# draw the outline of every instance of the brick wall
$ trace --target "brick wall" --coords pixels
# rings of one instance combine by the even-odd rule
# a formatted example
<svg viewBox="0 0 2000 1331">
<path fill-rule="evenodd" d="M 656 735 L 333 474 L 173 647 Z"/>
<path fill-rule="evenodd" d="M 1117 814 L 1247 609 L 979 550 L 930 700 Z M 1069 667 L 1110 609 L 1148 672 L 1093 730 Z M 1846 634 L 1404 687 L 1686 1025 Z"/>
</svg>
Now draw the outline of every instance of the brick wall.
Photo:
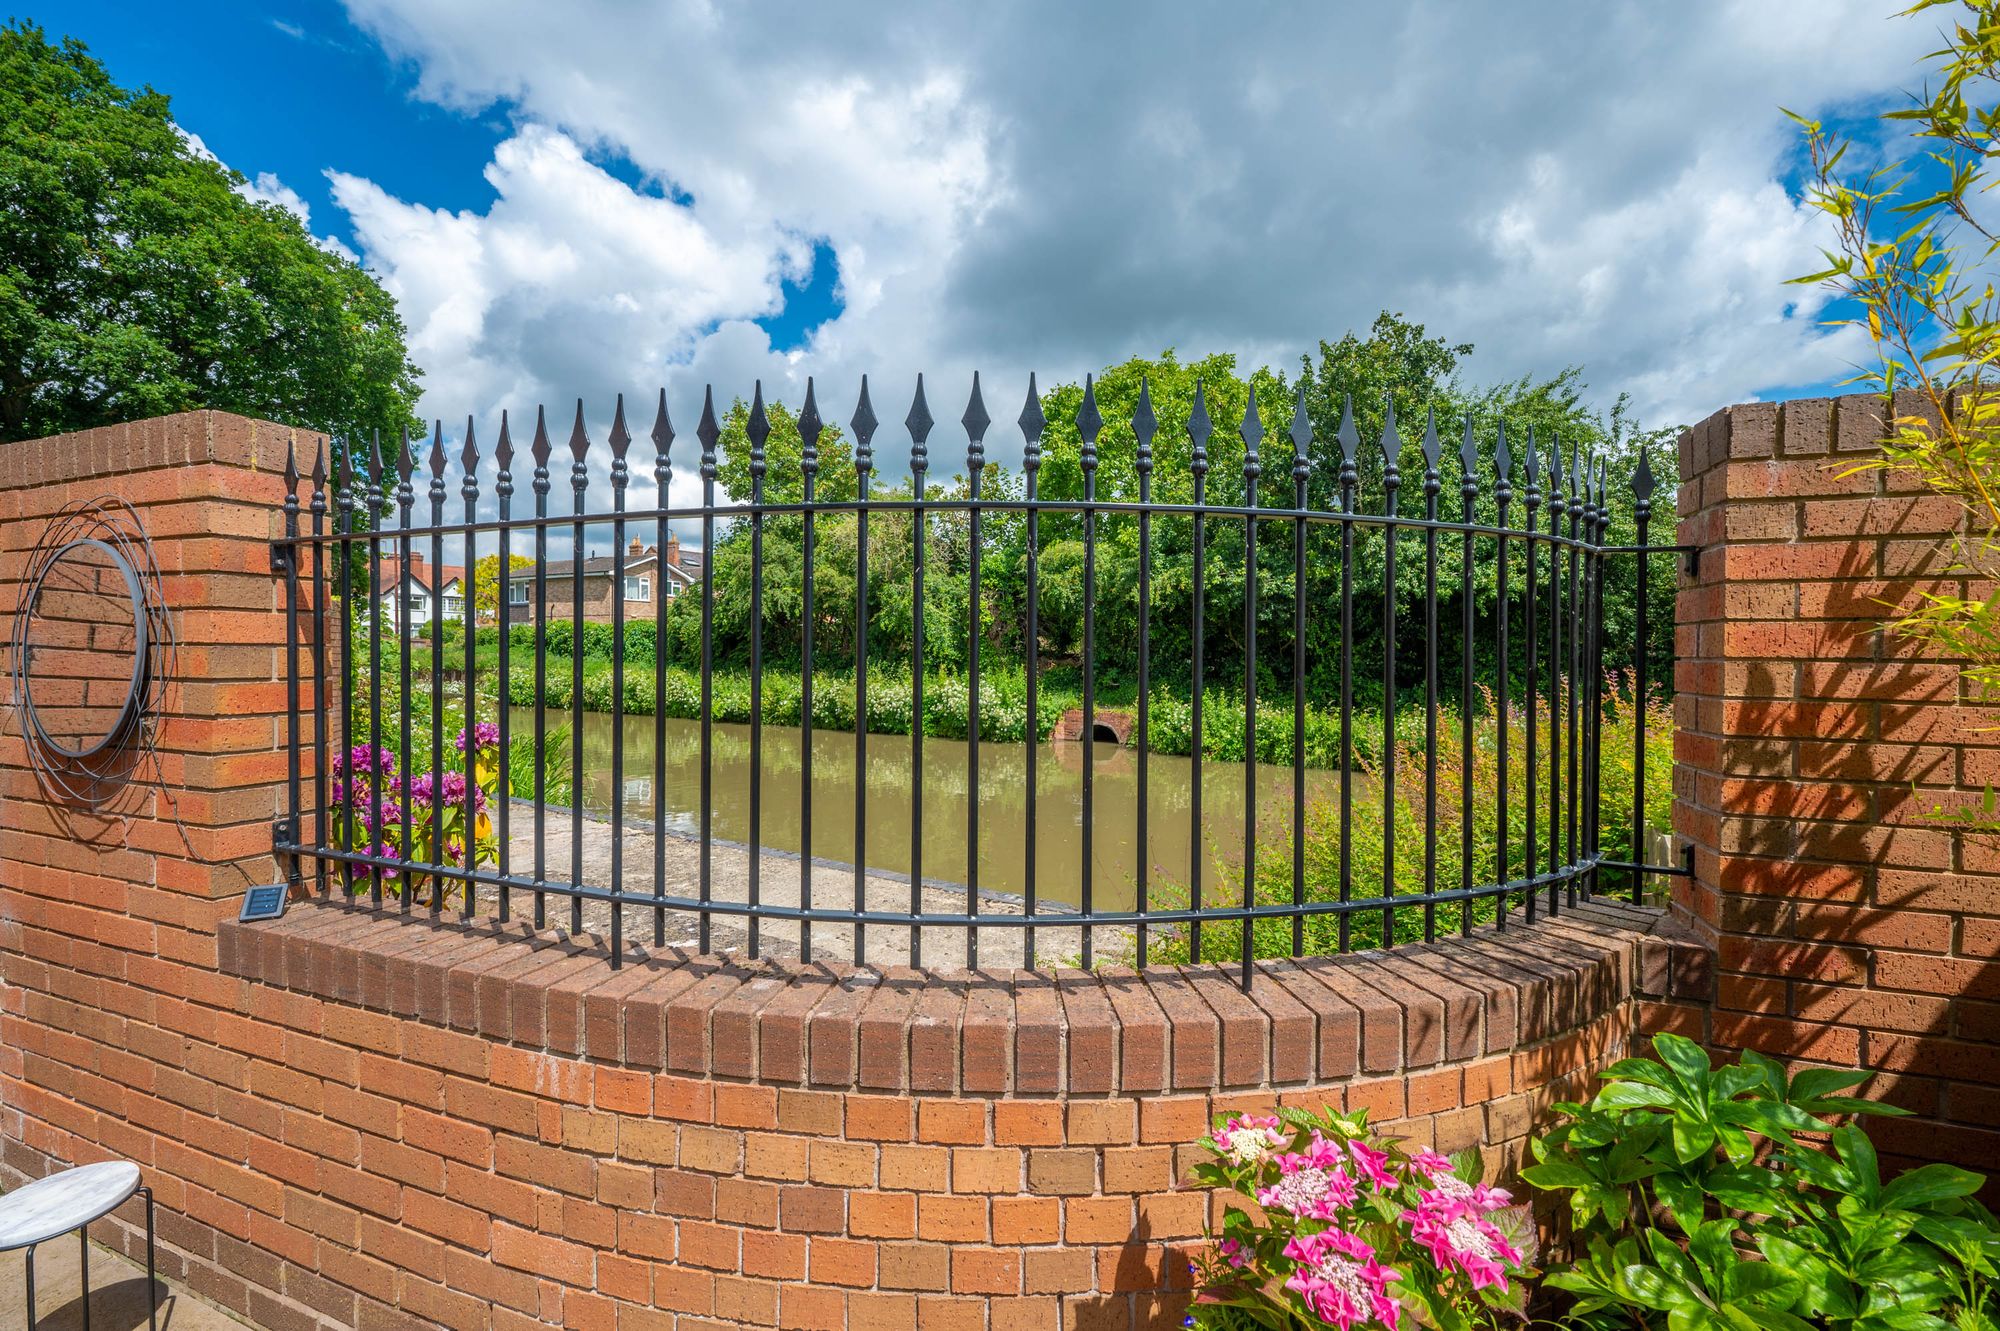
<svg viewBox="0 0 2000 1331">
<path fill-rule="evenodd" d="M 1856 396 L 1730 407 L 1681 437 L 1680 541 L 1702 546 L 1699 576 L 1684 583 L 1679 600 L 1677 830 L 1696 845 L 1697 878 L 1679 889 L 1675 907 L 1717 945 L 1714 1043 L 1881 1071 L 1873 1090 L 1916 1112 L 1872 1127 L 1884 1149 L 1907 1159 L 1943 1159 L 1993 1172 L 2000 1162 L 2000 846 L 1952 831 L 1929 813 L 2000 777 L 2000 710 L 1968 704 L 1956 669 L 1877 629 L 1928 589 L 1956 587 L 1941 549 L 1961 510 L 1894 474 L 1845 471 L 1878 451 L 1884 421 L 1880 399 Z"/>
<path fill-rule="evenodd" d="M 1484 1142 L 1496 1175 L 1517 1163 L 1538 1109 L 1576 1095 L 1645 1028 L 1699 1022 L 1698 1009 L 1634 995 L 1690 989 L 1700 957 L 1650 936 L 1656 913 L 1605 904 L 1473 939 L 1261 970 L 1247 997 L 1217 968 L 951 975 L 731 964 L 670 951 L 611 969 L 598 941 L 308 901 L 276 926 L 233 922 L 242 887 L 277 876 L 268 849 L 285 768 L 282 624 L 268 563 L 290 430 L 200 413 L 0 448 L 0 609 L 11 609 L 27 549 L 63 501 L 114 491 L 138 505 L 153 538 L 181 638 L 180 677 L 160 736 L 166 797 L 135 788 L 109 817 L 55 806 L 36 785 L 13 727 L 0 750 L 0 1184 L 113 1154 L 137 1161 L 158 1193 L 164 1271 L 266 1328 L 694 1328 L 739 1325 L 1014 1328 L 1175 1326 L 1186 1298 L 1185 1246 L 1200 1232 L 1205 1198 L 1177 1186 L 1212 1111 L 1285 1102 L 1368 1107 L 1394 1130 L 1444 1150 Z M 136 1252 L 131 1213 L 98 1226 L 97 1237 Z"/>
<path fill-rule="evenodd" d="M 1493 1175 L 1511 1173 L 1539 1109 L 1582 1093 L 1600 1068 L 1631 1049 L 1640 972 L 1664 986 L 1668 949 L 1643 937 L 1656 916 L 1630 907 L 1587 906 L 1544 928 L 1427 949 L 1266 968 L 1245 997 L 1222 969 L 929 975 L 668 954 L 609 969 L 601 950 L 514 928 L 473 928 L 328 903 L 297 907 L 280 925 L 222 926 L 222 969 L 257 981 L 249 1000 L 274 1023 L 244 1071 L 291 1148 L 270 1155 L 270 1192 L 249 1209 L 274 1208 L 290 1260 L 346 1287 L 319 1310 L 394 1327 L 387 1305 L 457 1328 L 525 1326 L 536 1316 L 581 1326 L 1175 1327 L 1185 1313 L 1188 1256 L 1211 1199 L 1181 1185 L 1212 1113 L 1296 1104 L 1367 1107 L 1389 1130 L 1446 1151 L 1485 1142 Z"/>
</svg>

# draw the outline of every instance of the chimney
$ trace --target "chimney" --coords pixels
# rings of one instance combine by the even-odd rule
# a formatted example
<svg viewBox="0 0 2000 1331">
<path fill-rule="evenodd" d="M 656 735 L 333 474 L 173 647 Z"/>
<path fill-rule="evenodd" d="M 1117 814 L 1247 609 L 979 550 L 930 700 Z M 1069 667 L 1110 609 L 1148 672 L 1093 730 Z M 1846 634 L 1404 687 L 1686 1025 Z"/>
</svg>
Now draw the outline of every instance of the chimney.
<svg viewBox="0 0 2000 1331">
<path fill-rule="evenodd" d="M 670 532 L 667 543 L 666 563 L 680 567 L 680 544 L 677 536 Z"/>
<path fill-rule="evenodd" d="M 409 571 L 413 577 L 421 577 L 424 572 L 424 558 L 422 553 L 412 550 L 409 561 Z"/>
<path fill-rule="evenodd" d="M 631 539 L 627 553 L 628 558 L 634 558 L 647 553 L 640 539 L 635 537 Z"/>
</svg>

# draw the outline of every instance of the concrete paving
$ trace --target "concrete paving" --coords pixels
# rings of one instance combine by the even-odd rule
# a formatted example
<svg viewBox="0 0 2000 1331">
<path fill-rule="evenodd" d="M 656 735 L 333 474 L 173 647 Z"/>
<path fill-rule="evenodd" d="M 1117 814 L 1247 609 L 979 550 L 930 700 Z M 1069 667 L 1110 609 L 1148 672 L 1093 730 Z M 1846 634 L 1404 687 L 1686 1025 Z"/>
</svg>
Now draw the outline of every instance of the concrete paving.
<svg viewBox="0 0 2000 1331">
<path fill-rule="evenodd" d="M 89 1254 L 91 1331 L 134 1331 L 148 1327 L 145 1269 L 94 1243 Z M 36 1300 L 39 1331 L 78 1331 L 83 1325 L 80 1291 L 80 1249 L 76 1236 L 69 1233 L 36 1248 Z M 242 1331 L 243 1323 L 162 1280 L 159 1296 L 158 1325 L 162 1331 Z M 0 1330 L 9 1331 L 30 1326 L 26 1308 L 25 1253 L 19 1250 L 0 1253 Z"/>
<path fill-rule="evenodd" d="M 589 816 L 583 820 L 583 882 L 610 883 L 614 844 L 621 850 L 627 891 L 650 891 L 655 858 L 652 829 L 628 824 L 615 842 L 609 822 Z M 722 902 L 748 902 L 751 855 L 746 847 L 717 842 L 711 849 L 711 897 Z M 759 859 L 759 901 L 774 906 L 798 906 L 802 896 L 801 862 L 797 856 L 768 850 Z M 669 835 L 663 844 L 667 892 L 684 897 L 698 896 L 700 849 L 697 841 Z M 1037 961 L 1074 965 L 1082 950 L 1081 929 L 1063 923 L 1062 907 L 1046 908 L 1050 923 L 1036 927 Z M 927 925 L 919 930 L 923 961 L 934 970 L 954 970 L 967 965 L 964 928 Z M 867 910 L 900 916 L 910 912 L 912 892 L 907 876 L 870 871 L 863 882 Z M 867 930 L 867 962 L 876 968 L 908 964 L 912 929 L 884 923 Z M 982 929 L 978 958 L 986 968 L 1022 965 L 1026 932 L 1017 926 Z M 855 900 L 853 867 L 820 861 L 813 867 L 814 900 L 819 905 L 848 906 Z M 550 876 L 568 878 L 571 861 L 571 816 L 552 808 L 545 815 L 544 857 Z M 845 961 L 853 957 L 852 926 L 822 921 L 813 925 L 815 959 Z M 959 913 L 967 910 L 964 886 L 927 880 L 919 898 L 926 913 Z M 766 955 L 798 955 L 799 924 L 767 918 L 760 926 L 760 944 Z M 741 915 L 713 915 L 713 949 L 720 954 L 744 950 L 747 941 Z M 1095 958 L 1118 958 L 1132 950 L 1132 930 L 1100 925 L 1092 931 Z M 674 946 L 694 946 L 699 919 L 691 913 L 666 912 L 666 942 Z M 651 940 L 654 912 L 643 906 L 624 907 L 626 939 Z M 980 913 L 1020 918 L 1025 904 L 1017 895 L 982 894 Z M 523 830 L 511 840 L 510 857 L 515 873 L 534 862 L 533 830 Z M 599 901 L 584 903 L 584 930 L 609 934 L 612 907 Z M 570 915 L 568 898 L 548 898 L 549 923 L 566 927 Z M 474 906 L 481 913 L 497 912 L 497 896 L 481 887 Z M 512 895 L 515 914 L 526 913 L 518 890 Z"/>
</svg>

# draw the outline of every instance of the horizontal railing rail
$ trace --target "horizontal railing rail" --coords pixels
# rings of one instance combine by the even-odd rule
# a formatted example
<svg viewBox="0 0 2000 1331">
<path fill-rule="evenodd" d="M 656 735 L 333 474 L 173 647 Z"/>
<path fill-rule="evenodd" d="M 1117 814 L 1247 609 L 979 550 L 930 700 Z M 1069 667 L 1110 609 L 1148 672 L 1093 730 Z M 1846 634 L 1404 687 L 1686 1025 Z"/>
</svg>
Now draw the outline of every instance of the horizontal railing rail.
<svg viewBox="0 0 2000 1331">
<path fill-rule="evenodd" d="M 1376 448 L 1366 460 L 1350 402 L 1330 440 L 1316 438 L 1302 386 L 1271 474 L 1255 392 L 1236 431 L 1229 486 L 1212 495 L 1214 426 L 1200 385 L 1180 431 L 1189 444 L 1173 498 L 1155 495 L 1157 416 L 1146 384 L 1118 435 L 1118 488 L 1100 494 L 1107 430 L 1090 380 L 1063 449 L 1063 494 L 1042 493 L 1053 446 L 1032 379 L 1022 415 L 1018 489 L 986 493 L 988 417 L 976 375 L 963 418 L 965 474 L 948 493 L 929 482 L 932 421 L 921 379 L 908 418 L 908 478 L 899 492 L 874 494 L 876 420 L 864 378 L 840 468 L 853 493 L 821 497 L 823 424 L 811 380 L 797 417 L 767 411 L 761 388 L 728 420 L 707 394 L 697 430 L 700 503 L 674 502 L 673 427 L 662 392 L 651 436 L 653 503 L 628 507 L 633 440 L 619 399 L 603 474 L 579 403 L 564 476 L 543 415 L 521 459 L 505 414 L 489 461 L 469 421 L 453 468 L 439 426 L 423 461 L 411 441 L 340 441 L 313 459 L 302 505 L 295 458 L 273 567 L 285 583 L 288 793 L 274 839 L 293 879 L 385 904 L 513 917 L 524 893 L 539 928 L 552 898 L 569 901 L 569 931 L 586 932 L 586 904 L 602 909 L 611 965 L 624 959 L 628 910 L 650 915 L 653 946 L 667 946 L 669 920 L 692 922 L 694 948 L 714 950 L 718 919 L 741 932 L 722 942 L 757 956 L 776 935 L 807 958 L 828 954 L 813 928 L 845 930 L 841 953 L 876 962 L 886 937 L 908 936 L 896 959 L 923 966 L 926 940 L 946 931 L 971 967 L 989 930 L 1019 940 L 1008 961 L 1035 967 L 1055 929 L 1087 967 L 1108 950 L 1128 960 L 1234 958 L 1247 985 L 1256 956 L 1384 945 L 1560 913 L 1624 874 L 1636 899 L 1647 875 L 1689 873 L 1688 866 L 1645 864 L 1650 555 L 1693 551 L 1648 542 L 1654 474 L 1643 450 L 1631 477 L 1630 539 L 1613 544 L 1608 459 L 1510 438 L 1497 420 L 1487 448 L 1469 418 L 1454 457 L 1428 415 L 1412 460 L 1389 402 Z M 724 891 L 717 868 L 717 563 L 725 556 L 748 683 L 744 861 Z M 999 668 L 1018 681 L 1024 736 L 1017 891 L 982 885 L 1000 853 L 982 837 L 985 685 Z M 927 687 L 963 687 L 964 867 L 950 881 L 925 877 Z M 814 856 L 816 690 L 842 688 L 855 802 L 843 873 Z M 768 894 L 766 687 L 775 676 L 796 696 L 797 805 L 784 900 Z M 1184 864 L 1153 863 L 1157 700 L 1185 687 Z M 871 695 L 885 671 L 905 677 L 909 794 L 885 825 L 870 814 Z M 698 761 L 689 865 L 666 815 L 668 679 L 677 668 L 695 676 Z M 1078 675 L 1074 814 L 1058 832 L 1046 820 L 1043 693 L 1051 667 Z M 1603 847 L 1605 725 L 1632 708 L 1630 858 Z M 1227 728 L 1242 739 L 1228 861 L 1216 869 L 1212 689 L 1239 690 Z M 626 715 L 652 714 L 650 866 L 628 856 Z M 1636 646 L 1622 690 L 1606 678 L 1606 571 L 1630 557 Z M 609 623 L 609 760 L 585 753 L 586 623 Z M 1107 716 L 1131 728 L 1132 813 L 1107 824 L 1096 771 Z M 1046 648 L 1052 556 L 1080 544 L 1081 575 L 1064 584 L 1077 650 Z M 1043 838 L 1076 855 L 1076 900 L 1059 902 L 1037 890 Z M 1130 706 L 1102 705 L 1107 606 L 1133 676 Z M 1099 896 L 1099 837 L 1134 851 L 1127 901 Z M 669 563 L 695 603 L 691 652 L 669 643 Z M 1159 661 L 1160 589 L 1172 585 L 1185 660 Z M 785 494 L 768 494 L 774 418 L 796 437 Z M 941 604 L 961 663 L 940 677 L 927 662 Z M 1336 663 L 1308 659 L 1308 622 L 1337 615 Z M 1334 715 L 1331 761 L 1308 763 L 1309 719 Z M 628 599 L 654 618 L 650 654 L 628 647 Z M 872 644 L 894 591 L 901 639 L 888 663 Z M 1019 615 L 1016 659 L 1000 662 L 989 621 Z M 747 460 L 748 494 L 717 495 L 727 460 Z M 601 818 L 586 806 L 585 785 L 606 766 L 611 794 Z M 1454 679 L 1440 657 L 1446 605 L 1457 614 Z M 1397 563 L 1422 559 L 1413 618 Z M 567 706 L 547 704 L 556 662 L 569 674 Z M 1399 841 L 1421 833 L 1415 863 L 1398 873 Z M 550 652 L 550 625 L 567 621 L 568 659 Z M 458 602 L 448 635 L 442 595 L 456 568 Z M 629 696 L 634 668 L 652 672 L 652 698 Z M 783 599 L 784 640 L 769 637 L 772 595 Z M 909 838 L 896 857 L 869 853 L 888 834 Z M 532 690 L 532 716 L 516 720 L 515 685 Z M 649 569 L 643 596 L 626 596 L 630 569 Z M 699 526 L 699 569 L 677 534 Z M 1456 514 L 1445 512 L 1446 471 L 1456 472 Z M 1283 763 L 1259 758 L 1267 738 L 1287 752 Z M 1357 707 L 1364 678 L 1380 713 Z M 1356 629 L 1380 639 L 1363 660 Z M 1449 694 L 1458 734 L 1441 733 Z M 1331 768 L 1309 795 L 1308 766 Z M 775 581 L 770 541 L 786 542 Z M 426 566 L 421 604 L 408 591 Z"/>
</svg>

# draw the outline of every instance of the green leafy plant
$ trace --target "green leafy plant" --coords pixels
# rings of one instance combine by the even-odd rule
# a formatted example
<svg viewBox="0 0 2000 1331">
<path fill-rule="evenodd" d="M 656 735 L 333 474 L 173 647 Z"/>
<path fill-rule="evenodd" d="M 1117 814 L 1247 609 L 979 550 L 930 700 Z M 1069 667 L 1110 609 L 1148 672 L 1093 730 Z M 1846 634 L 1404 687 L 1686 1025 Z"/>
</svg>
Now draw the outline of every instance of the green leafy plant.
<svg viewBox="0 0 2000 1331">
<path fill-rule="evenodd" d="M 1421 895 L 1428 883 L 1427 852 L 1438 847 L 1437 880 L 1455 886 L 1467 874 L 1460 858 L 1465 838 L 1466 784 L 1470 782 L 1470 882 L 1480 885 L 1518 879 L 1547 864 L 1551 824 L 1543 811 L 1532 858 L 1526 835 L 1531 789 L 1521 775 L 1529 770 L 1526 715 L 1517 701 L 1510 701 L 1504 728 L 1496 702 L 1484 696 L 1472 719 L 1473 749 L 1469 767 L 1457 742 L 1461 716 L 1452 704 L 1440 705 L 1439 734 L 1450 737 L 1430 759 L 1420 712 L 1398 714 L 1393 789 L 1397 809 L 1423 816 L 1432 772 L 1439 787 L 1435 824 L 1424 816 L 1401 817 L 1385 827 L 1379 713 L 1356 712 L 1356 776 L 1353 806 L 1344 824 L 1339 798 L 1331 793 L 1309 795 L 1304 811 L 1304 883 L 1308 902 L 1340 900 L 1343 864 L 1353 897 L 1376 895 L 1385 887 L 1384 865 L 1393 862 L 1396 894 Z M 1632 842 L 1637 746 L 1647 748 L 1643 809 L 1648 829 L 1671 825 L 1673 720 L 1670 704 L 1656 695 L 1640 703 L 1621 676 L 1605 680 L 1599 795 L 1601 841 L 1617 859 Z M 1310 956 L 1423 939 L 1426 918 L 1421 908 L 1400 907 L 1388 929 L 1379 910 L 1307 915 L 1301 927 L 1301 949 Z M 1254 892 L 1259 904 L 1282 905 L 1292 901 L 1294 842 L 1290 809 L 1281 804 L 1261 812 Z M 1292 955 L 1292 920 L 1271 916 L 1253 925 L 1252 952 L 1268 958 Z M 1442 902 L 1434 912 L 1436 930 L 1457 930 L 1467 910 L 1474 926 L 1491 923 L 1499 910 L 1498 898 L 1489 896 L 1464 905 Z M 1156 866 L 1150 898 L 1157 907 L 1183 907 L 1190 900 L 1183 866 Z M 1201 960 L 1228 961 L 1242 952 L 1241 926 L 1211 926 L 1201 931 Z M 1150 961 L 1194 961 L 1192 931 L 1170 930 L 1150 942 Z M 1244 874 L 1240 860 L 1218 858 L 1221 900 L 1242 899 Z M 1501 743 L 1514 778 L 1504 791 L 1507 832 L 1502 836 Z M 1598 890 L 1626 894 L 1630 880 L 1606 873 Z M 1338 753 L 1338 714 L 1327 719 L 1334 756 Z M 1292 722 L 1288 712 L 1273 708 L 1284 729 Z M 1506 903 L 1510 913 L 1523 906 L 1517 892 Z M 1538 742 L 1537 759 L 1546 763 L 1547 745 Z"/>
<path fill-rule="evenodd" d="M 1526 1220 L 1505 1192 L 1485 1186 L 1480 1155 L 1470 1150 L 1448 1159 L 1428 1150 L 1413 1154 L 1370 1130 L 1365 1112 L 1316 1114 L 1288 1107 L 1278 1116 L 1216 1116 L 1213 1133 L 1201 1143 L 1212 1156 L 1192 1170 L 1196 1181 L 1237 1194 L 1246 1204 L 1226 1206 L 1212 1246 L 1195 1265 L 1201 1288 L 1189 1324 L 1207 1328 L 1398 1328 L 1408 1322 L 1445 1331 L 1470 1331 L 1525 1320 Z"/>
<path fill-rule="evenodd" d="M 1859 1127 L 1829 1121 L 1840 1115 L 1901 1113 L 1891 1106 L 1843 1095 L 1868 1073 L 1812 1067 L 1789 1076 L 1778 1063 L 1754 1053 L 1718 1069 L 1693 1041 L 1666 1033 L 1653 1037 L 1657 1059 L 1625 1059 L 1606 1070 L 1606 1086 L 1588 1105 L 1558 1104 L 1559 1125 L 1532 1144 L 1536 1163 L 1521 1172 L 1531 1186 L 1565 1196 L 1581 1253 L 1571 1265 L 1550 1272 L 1548 1284 L 1576 1295 L 1572 1323 L 1586 1327 L 1659 1327 L 1692 1331 L 1995 1331 L 1995 1267 L 2000 1264 L 2000 1228 L 1974 1197 L 1984 1177 L 1946 1164 L 1930 1164 L 1884 1182 L 1874 1148 Z M 1801 1134 L 1827 1134 L 1825 1151 Z"/>
<path fill-rule="evenodd" d="M 1893 604 L 1888 630 L 1961 664 L 1968 702 L 2000 703 L 2000 400 L 1992 375 L 2000 350 L 2000 233 L 1986 205 L 2000 134 L 2000 0 L 1920 0 L 1903 14 L 1955 8 L 1958 20 L 1943 29 L 1946 44 L 1929 55 L 1936 76 L 1922 94 L 1883 115 L 1908 152 L 1855 175 L 1842 169 L 1849 144 L 1819 122 L 1794 116 L 1804 131 L 1813 173 L 1806 201 L 1830 220 L 1835 235 L 1822 270 L 1794 280 L 1830 288 L 1852 313 L 1831 321 L 1859 327 L 1874 346 L 1877 362 L 1854 378 L 1894 405 L 1881 453 L 1849 469 L 1886 471 L 1959 505 L 1965 517 L 1959 531 L 1942 539 L 1936 578 Z M 1934 814 L 1980 831 L 2000 834 L 2000 796 L 1990 785 L 1977 802 L 1934 805 Z"/>
</svg>

